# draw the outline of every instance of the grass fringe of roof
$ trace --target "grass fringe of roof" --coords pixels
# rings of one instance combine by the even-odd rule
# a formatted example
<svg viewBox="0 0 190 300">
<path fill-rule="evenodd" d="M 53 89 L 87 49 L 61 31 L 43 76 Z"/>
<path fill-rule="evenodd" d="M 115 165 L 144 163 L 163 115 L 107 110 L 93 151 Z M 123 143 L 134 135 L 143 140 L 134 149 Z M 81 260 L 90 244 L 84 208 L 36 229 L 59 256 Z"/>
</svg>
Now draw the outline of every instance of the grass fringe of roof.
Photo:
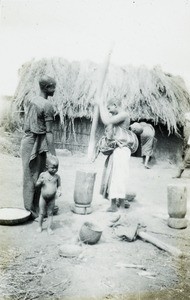
<svg viewBox="0 0 190 300">
<path fill-rule="evenodd" d="M 108 74 L 103 89 L 102 95 L 105 102 L 112 97 L 116 97 L 122 99 L 123 106 L 129 111 L 132 120 L 138 120 L 143 119 L 151 121 L 155 124 L 161 123 L 167 126 L 169 133 L 173 132 L 178 133 L 178 126 L 184 126 L 184 113 L 190 110 L 190 96 L 182 78 L 178 76 L 174 76 L 163 72 L 159 66 L 149 69 L 144 66 L 136 67 L 128 65 L 126 66 L 120 66 L 110 65 Z M 25 110 L 32 97 L 39 94 L 39 86 L 38 82 L 40 77 L 45 74 L 54 77 L 57 83 L 56 91 L 53 98 L 53 101 L 56 113 L 60 116 L 61 123 L 64 123 L 65 116 L 74 119 L 80 117 L 92 118 L 97 89 L 100 66 L 92 62 L 87 61 L 81 62 L 75 61 L 71 62 L 59 57 L 50 59 L 32 60 L 24 64 L 19 71 L 20 80 L 14 96 L 14 109 L 19 110 Z"/>
</svg>

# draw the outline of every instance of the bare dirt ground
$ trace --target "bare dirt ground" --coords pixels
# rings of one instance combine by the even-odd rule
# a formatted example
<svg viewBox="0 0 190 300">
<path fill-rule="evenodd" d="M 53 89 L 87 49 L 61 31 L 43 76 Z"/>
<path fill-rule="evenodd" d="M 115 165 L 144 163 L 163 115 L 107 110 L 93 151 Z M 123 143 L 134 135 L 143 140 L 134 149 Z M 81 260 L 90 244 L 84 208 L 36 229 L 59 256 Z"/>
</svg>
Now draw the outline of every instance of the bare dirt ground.
<svg viewBox="0 0 190 300">
<path fill-rule="evenodd" d="M 127 220 L 137 221 L 146 226 L 146 231 L 161 240 L 182 250 L 185 254 L 185 258 L 177 258 L 140 239 L 133 242 L 122 241 L 115 235 L 115 229 L 107 225 L 114 214 L 105 212 L 110 203 L 99 195 L 99 188 L 102 169 L 105 157 L 100 156 L 94 164 L 88 164 L 85 156 L 79 155 L 68 156 L 58 155 L 60 163 L 59 171 L 62 181 L 63 194 L 57 202 L 59 209 L 58 215 L 54 216 L 54 235 L 48 237 L 46 229 L 47 222 L 44 223 L 44 231 L 40 234 L 36 232 L 38 224 L 34 221 L 15 226 L 0 226 L 0 299 L 7 299 L 152 299 L 190 299 L 190 262 L 189 258 L 190 234 L 190 226 L 182 230 L 171 229 L 167 225 L 167 185 L 180 179 L 171 179 L 176 171 L 176 167 L 163 162 L 154 165 L 150 170 L 144 169 L 140 158 L 132 157 L 130 166 L 131 174 L 129 189 L 136 193 L 136 198 L 121 216 Z M 1 207 L 23 207 L 22 192 L 22 167 L 20 158 L 0 153 L 0 163 Z M 88 215 L 79 215 L 72 213 L 70 207 L 73 203 L 73 194 L 76 170 L 85 170 L 97 172 L 93 201 L 92 200 L 93 213 Z M 104 229 L 102 236 L 98 244 L 92 245 L 78 243 L 78 236 L 80 228 L 85 221 L 97 221 Z M 82 251 L 80 255 L 72 258 L 60 256 L 60 247 L 66 244 L 74 245 L 79 244 Z M 136 268 L 126 268 L 127 264 L 143 265 L 144 270 Z M 186 172 L 180 181 L 189 185 L 188 173 Z M 188 210 L 186 218 L 190 220 L 190 206 L 188 198 Z"/>
</svg>

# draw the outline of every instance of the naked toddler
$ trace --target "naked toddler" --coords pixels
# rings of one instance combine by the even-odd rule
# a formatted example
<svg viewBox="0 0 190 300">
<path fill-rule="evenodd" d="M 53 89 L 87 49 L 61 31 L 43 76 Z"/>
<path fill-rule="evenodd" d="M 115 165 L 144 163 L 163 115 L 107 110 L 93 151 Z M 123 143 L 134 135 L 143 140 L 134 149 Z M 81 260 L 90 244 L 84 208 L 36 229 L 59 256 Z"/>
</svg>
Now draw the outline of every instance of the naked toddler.
<svg viewBox="0 0 190 300">
<path fill-rule="evenodd" d="M 53 234 L 52 228 L 53 216 L 53 212 L 55 204 L 55 199 L 60 196 L 61 196 L 61 183 L 60 176 L 57 174 L 58 168 L 59 163 L 57 157 L 52 155 L 49 155 L 47 159 L 47 171 L 41 173 L 36 183 L 36 187 L 41 187 L 41 192 L 39 204 L 39 227 L 37 230 L 38 232 L 42 232 L 42 227 L 44 215 L 45 215 L 47 210 L 48 221 L 48 225 L 47 230 L 49 234 Z"/>
</svg>

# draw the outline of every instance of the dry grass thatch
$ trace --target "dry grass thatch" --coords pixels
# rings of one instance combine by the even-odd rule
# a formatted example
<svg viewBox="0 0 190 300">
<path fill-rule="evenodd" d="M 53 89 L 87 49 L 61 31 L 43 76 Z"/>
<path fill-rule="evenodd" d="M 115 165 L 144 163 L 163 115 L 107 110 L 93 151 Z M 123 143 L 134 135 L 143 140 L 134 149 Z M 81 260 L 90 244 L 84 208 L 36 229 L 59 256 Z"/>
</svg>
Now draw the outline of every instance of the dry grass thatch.
<svg viewBox="0 0 190 300">
<path fill-rule="evenodd" d="M 143 66 L 137 68 L 130 66 L 119 67 L 119 66 L 110 65 L 109 70 L 102 93 L 105 101 L 111 97 L 118 97 L 122 99 L 124 107 L 130 112 L 131 118 L 133 120 L 145 119 L 151 121 L 155 124 L 161 123 L 167 126 L 169 132 L 178 132 L 178 126 L 184 126 L 184 113 L 190 110 L 190 98 L 184 82 L 180 77 L 165 73 L 157 66 L 150 70 Z M 39 92 L 38 80 L 40 76 L 46 74 L 54 77 L 57 82 L 57 87 L 53 98 L 55 107 L 56 114 L 59 114 L 62 124 L 64 121 L 64 116 L 71 118 L 81 117 L 92 118 L 99 76 L 99 66 L 91 62 L 69 62 L 62 58 L 51 58 L 53 59 L 32 60 L 24 64 L 19 71 L 20 81 L 14 96 L 14 102 L 17 108 L 21 110 L 27 105 L 33 95 L 37 95 Z"/>
</svg>

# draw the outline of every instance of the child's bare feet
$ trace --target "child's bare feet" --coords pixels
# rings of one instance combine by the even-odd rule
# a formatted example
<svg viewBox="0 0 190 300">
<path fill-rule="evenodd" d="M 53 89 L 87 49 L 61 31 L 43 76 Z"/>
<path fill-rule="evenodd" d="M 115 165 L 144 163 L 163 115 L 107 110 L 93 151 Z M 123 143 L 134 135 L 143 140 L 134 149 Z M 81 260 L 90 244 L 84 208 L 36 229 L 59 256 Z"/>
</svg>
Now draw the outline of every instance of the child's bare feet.
<svg viewBox="0 0 190 300">
<path fill-rule="evenodd" d="M 52 229 L 50 228 L 48 228 L 47 231 L 49 235 L 53 235 L 54 233 Z"/>
<path fill-rule="evenodd" d="M 42 232 L 42 227 L 38 227 L 37 232 L 40 233 Z"/>
</svg>

